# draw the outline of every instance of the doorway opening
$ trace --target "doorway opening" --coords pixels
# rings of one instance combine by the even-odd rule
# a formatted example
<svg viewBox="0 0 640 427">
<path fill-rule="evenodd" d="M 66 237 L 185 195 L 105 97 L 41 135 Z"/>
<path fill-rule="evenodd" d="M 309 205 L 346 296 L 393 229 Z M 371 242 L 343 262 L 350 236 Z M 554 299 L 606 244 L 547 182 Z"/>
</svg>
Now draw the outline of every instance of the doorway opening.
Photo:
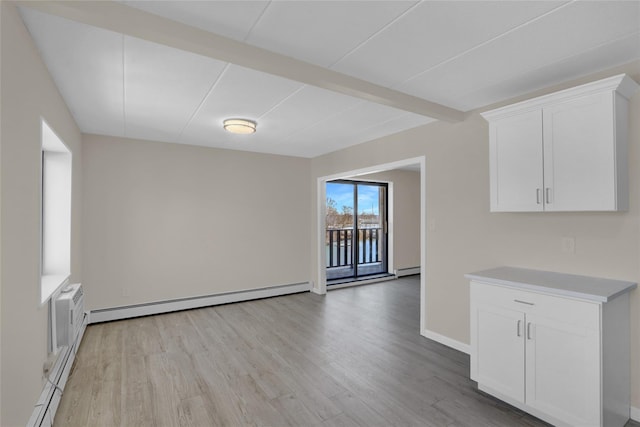
<svg viewBox="0 0 640 427">
<path fill-rule="evenodd" d="M 426 227 L 427 223 L 426 206 L 426 156 L 419 156 L 402 160 L 355 169 L 317 177 L 316 182 L 316 225 L 314 229 L 316 236 L 314 240 L 316 249 L 315 254 L 314 280 L 311 287 L 311 292 L 322 295 L 327 294 L 326 261 L 326 247 L 325 243 L 326 227 L 326 182 L 342 179 L 353 179 L 357 177 L 395 169 L 409 168 L 420 172 L 420 231 L 420 275 L 420 331 L 423 336 L 435 337 L 428 329 L 426 324 L 427 304 L 427 291 L 425 269 L 427 256 L 426 251 Z M 394 271 L 394 248 L 393 206 L 389 206 L 388 271 Z M 389 185 L 389 199 L 393 201 L 393 187 Z"/>
<path fill-rule="evenodd" d="M 335 285 L 381 275 L 388 275 L 388 231 L 387 227 L 388 205 L 388 183 L 383 183 L 340 179 L 326 182 L 326 212 L 325 223 L 326 277 L 328 286 Z"/>
</svg>

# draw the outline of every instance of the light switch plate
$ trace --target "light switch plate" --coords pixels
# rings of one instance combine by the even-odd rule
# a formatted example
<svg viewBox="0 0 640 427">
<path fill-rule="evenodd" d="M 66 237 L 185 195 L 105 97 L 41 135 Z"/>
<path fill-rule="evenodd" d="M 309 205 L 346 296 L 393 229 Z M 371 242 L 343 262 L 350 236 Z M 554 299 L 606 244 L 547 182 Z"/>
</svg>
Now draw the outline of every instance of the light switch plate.
<svg viewBox="0 0 640 427">
<path fill-rule="evenodd" d="M 563 237 L 562 240 L 562 252 L 564 253 L 568 253 L 575 254 L 575 238 L 573 237 Z"/>
</svg>

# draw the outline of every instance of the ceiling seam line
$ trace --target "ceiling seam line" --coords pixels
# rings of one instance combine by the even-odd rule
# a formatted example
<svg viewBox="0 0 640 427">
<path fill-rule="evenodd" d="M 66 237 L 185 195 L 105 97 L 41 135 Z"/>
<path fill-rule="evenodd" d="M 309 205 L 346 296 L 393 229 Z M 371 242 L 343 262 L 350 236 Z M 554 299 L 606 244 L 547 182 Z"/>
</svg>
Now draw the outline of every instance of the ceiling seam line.
<svg viewBox="0 0 640 427">
<path fill-rule="evenodd" d="M 178 136 L 178 141 L 182 141 L 182 138 L 186 129 L 191 123 L 202 108 L 206 101 L 218 84 L 228 69 L 231 63 L 227 62 L 209 89 L 196 108 L 187 121 L 187 122 L 181 130 Z"/>
<path fill-rule="evenodd" d="M 366 131 L 374 128 L 378 125 L 383 125 L 406 116 L 412 114 L 409 112 L 404 112 L 404 114 L 401 114 L 393 118 L 382 121 L 375 124 L 364 129 Z M 430 122 L 417 125 L 412 125 L 411 127 L 396 131 L 386 135 L 387 136 L 393 135 L 397 133 L 409 130 L 430 123 Z M 358 144 L 374 140 L 379 137 L 375 137 L 372 139 L 365 139 L 365 141 L 358 141 L 346 146 L 342 146 L 342 150 Z M 354 134 L 350 134 L 347 136 L 349 140 L 354 140 L 353 136 L 360 133 L 356 133 Z M 305 128 L 307 130 L 322 123 L 323 120 L 309 127 Z M 317 154 L 313 157 L 320 155 L 327 154 L 325 153 Z M 292 137 L 286 138 L 288 139 Z"/>
<path fill-rule="evenodd" d="M 584 51 L 565 57 L 558 61 L 554 61 L 548 62 L 541 66 L 529 70 L 529 72 L 534 72 L 543 68 L 567 61 L 580 55 L 591 52 L 595 50 L 616 42 L 635 36 L 640 35 L 640 31 L 633 31 L 613 40 L 601 43 Z M 485 85 L 478 89 L 456 98 L 453 102 L 454 103 L 461 99 L 462 99 L 488 88 L 494 86 L 505 79 L 502 79 L 493 81 L 491 84 Z M 472 109 L 481 108 L 483 107 L 475 107 Z M 586 75 L 584 73 L 577 77 Z M 607 69 L 612 67 L 607 66 Z M 627 61 L 623 63 L 629 63 Z M 617 65 L 624 64 L 621 63 Z"/>
<path fill-rule="evenodd" d="M 139 10 L 116 2 L 105 2 L 95 7 L 85 2 L 73 2 L 51 1 L 49 2 L 33 2 L 25 6 L 94 26 L 176 48 L 207 56 L 214 59 L 228 58 L 222 62 L 233 61 L 255 70 L 301 82 L 342 94 L 369 100 L 374 99 L 377 103 L 411 111 L 430 117 L 437 117 L 447 121 L 461 121 L 465 113 L 429 101 L 329 69 L 299 60 L 246 43 L 199 29 L 176 21 Z M 162 31 L 169 29 L 186 32 L 183 38 Z M 303 71 L 310 69 L 319 74 L 312 78 Z M 126 14 L 124 19 L 112 20 L 107 16 L 118 17 Z M 216 50 L 212 48 L 212 44 L 220 48 Z M 282 66 L 293 63 L 291 67 Z M 144 23 L 144 30 L 139 24 Z M 232 48 L 237 50 L 231 53 Z"/>
<path fill-rule="evenodd" d="M 402 113 L 394 117 L 385 120 L 380 122 L 378 122 L 373 125 L 364 128 L 361 130 L 366 131 L 375 128 L 376 126 L 383 125 L 388 123 L 399 119 L 409 115 L 413 113 L 403 111 Z M 405 129 L 406 130 L 412 129 L 414 127 Z M 418 125 L 416 126 L 421 126 L 422 124 Z M 425 117 L 425 119 L 429 119 L 427 118 Z"/>
<path fill-rule="evenodd" d="M 281 141 L 283 142 L 287 141 L 291 139 L 296 135 L 309 130 L 325 122 L 330 120 L 339 115 L 343 114 L 348 111 L 353 110 L 368 102 L 364 100 L 359 100 L 356 104 L 349 106 L 321 119 L 286 137 Z M 365 129 L 369 129 L 379 124 L 383 124 L 396 119 L 413 113 L 407 111 L 401 110 L 397 110 L 402 112 L 402 114 L 378 123 Z"/>
<path fill-rule="evenodd" d="M 201 101 L 196 108 L 194 112 L 188 120 L 184 127 L 181 130 L 178 136 L 178 140 L 182 140 L 184 132 L 194 119 L 197 114 L 202 108 L 204 104 L 210 95 L 218 84 L 221 79 L 223 75 L 227 70 L 231 64 L 227 62 L 225 66 L 216 79 Z M 247 33 L 243 39 L 245 42 L 270 5 L 272 0 L 270 0 L 264 8 Z"/>
<path fill-rule="evenodd" d="M 419 0 L 412 5 L 404 11 L 390 21 L 381 28 L 377 30 L 372 34 L 353 48 L 339 58 L 328 65 L 327 68 L 330 68 L 336 65 L 350 55 L 356 51 L 375 37 L 387 29 L 396 22 L 407 14 L 412 10 L 422 3 L 422 0 Z"/>
<path fill-rule="evenodd" d="M 288 134 L 287 136 L 280 140 L 280 144 L 284 143 L 291 140 L 299 134 L 304 133 L 313 128 L 334 117 L 338 114 L 349 110 L 351 108 L 346 108 L 337 113 L 336 113 L 312 123 L 297 131 L 293 133 Z"/>
<path fill-rule="evenodd" d="M 426 69 L 416 74 L 397 84 L 390 86 L 390 88 L 394 89 L 407 83 L 420 76 L 430 72 L 471 52 L 495 41 L 518 30 L 550 15 L 561 9 L 566 7 L 576 2 L 578 0 L 572 0 L 535 17 L 504 32 L 468 49 Z"/>
<path fill-rule="evenodd" d="M 293 96 L 309 85 L 303 84 L 302 85 L 302 86 L 298 88 L 288 95 L 283 98 L 271 107 L 266 111 L 255 118 L 258 120 L 262 119 L 263 117 L 267 115 L 271 112 L 276 109 Z"/>
<path fill-rule="evenodd" d="M 294 133 L 289 136 L 285 137 L 282 141 L 286 141 L 292 138 L 297 134 L 308 131 L 310 129 L 321 124 L 322 123 L 332 119 L 337 116 L 351 110 L 353 110 L 364 104 L 368 102 L 364 100 L 357 100 L 360 101 L 353 105 L 336 112 L 317 121 Z M 370 129 L 380 124 L 383 124 L 388 122 L 414 113 L 408 111 L 396 109 L 402 113 L 390 119 L 385 120 L 382 122 L 378 122 L 374 125 L 365 128 L 365 130 Z M 429 118 L 425 116 L 421 116 L 428 118 L 433 120 L 433 118 Z"/>
<path fill-rule="evenodd" d="M 249 30 L 243 39 L 243 41 L 247 41 L 248 38 L 251 34 L 256 26 L 260 21 L 266 12 L 266 11 L 270 6 L 273 0 L 269 0 L 268 2 L 257 18 L 254 22 Z"/>
<path fill-rule="evenodd" d="M 390 118 L 367 127 L 358 132 L 347 135 L 347 139 L 351 140 L 356 139 L 353 135 L 363 134 L 367 131 L 373 129 L 379 125 L 383 125 L 411 114 L 410 112 L 403 112 L 403 114 Z M 425 124 L 421 124 L 406 128 L 400 131 L 396 131 L 390 134 L 385 135 L 388 136 L 393 135 L 400 132 L 412 129 L 416 127 L 424 125 Z M 365 142 L 371 141 L 376 139 L 376 136 L 372 139 L 366 139 L 367 138 L 365 135 Z M 343 148 L 347 148 L 351 146 L 358 144 L 362 142 L 356 142 Z"/>
<path fill-rule="evenodd" d="M 353 105 L 336 112 L 317 121 L 297 131 L 282 139 L 282 143 L 291 139 L 296 135 L 306 131 L 327 121 L 332 119 L 337 116 L 355 108 L 367 102 L 368 101 L 359 100 L 359 102 Z"/>
</svg>

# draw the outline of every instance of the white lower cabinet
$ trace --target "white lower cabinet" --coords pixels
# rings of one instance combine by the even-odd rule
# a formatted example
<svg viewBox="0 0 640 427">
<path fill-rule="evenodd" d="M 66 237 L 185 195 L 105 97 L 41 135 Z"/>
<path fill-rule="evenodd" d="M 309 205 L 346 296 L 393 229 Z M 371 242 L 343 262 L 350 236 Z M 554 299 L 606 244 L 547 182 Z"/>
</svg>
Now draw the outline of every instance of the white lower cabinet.
<svg viewBox="0 0 640 427">
<path fill-rule="evenodd" d="M 530 330 L 525 343 L 526 377 L 526 404 L 537 410 L 576 426 L 600 426 L 600 357 L 599 334 L 597 329 L 591 329 L 586 325 L 574 325 L 562 322 L 557 319 L 533 315 L 528 315 L 526 321 Z"/>
<path fill-rule="evenodd" d="M 525 399 L 525 345 L 522 333 L 525 317 L 523 313 L 485 304 L 477 304 L 475 308 L 477 356 L 475 361 L 476 375 L 473 379 L 504 394 L 524 403 Z M 496 358 L 495 349 L 501 349 Z"/>
<path fill-rule="evenodd" d="M 629 418 L 629 304 L 628 291 L 606 302 L 601 302 L 548 294 L 488 283 L 471 279 L 471 378 L 478 383 L 480 389 L 555 425 L 586 426 L 623 426 Z"/>
</svg>

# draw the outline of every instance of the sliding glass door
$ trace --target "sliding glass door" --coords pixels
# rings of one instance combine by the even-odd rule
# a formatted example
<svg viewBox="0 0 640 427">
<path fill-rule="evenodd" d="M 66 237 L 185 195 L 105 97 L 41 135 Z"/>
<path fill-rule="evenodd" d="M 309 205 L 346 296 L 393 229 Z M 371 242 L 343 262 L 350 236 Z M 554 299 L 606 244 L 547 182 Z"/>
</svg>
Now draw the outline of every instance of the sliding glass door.
<svg viewBox="0 0 640 427">
<path fill-rule="evenodd" d="M 387 232 L 386 228 L 387 202 L 387 183 L 377 183 L 340 180 L 327 182 L 326 187 L 327 200 L 326 205 L 326 255 L 327 281 L 340 281 L 387 272 Z"/>
</svg>

